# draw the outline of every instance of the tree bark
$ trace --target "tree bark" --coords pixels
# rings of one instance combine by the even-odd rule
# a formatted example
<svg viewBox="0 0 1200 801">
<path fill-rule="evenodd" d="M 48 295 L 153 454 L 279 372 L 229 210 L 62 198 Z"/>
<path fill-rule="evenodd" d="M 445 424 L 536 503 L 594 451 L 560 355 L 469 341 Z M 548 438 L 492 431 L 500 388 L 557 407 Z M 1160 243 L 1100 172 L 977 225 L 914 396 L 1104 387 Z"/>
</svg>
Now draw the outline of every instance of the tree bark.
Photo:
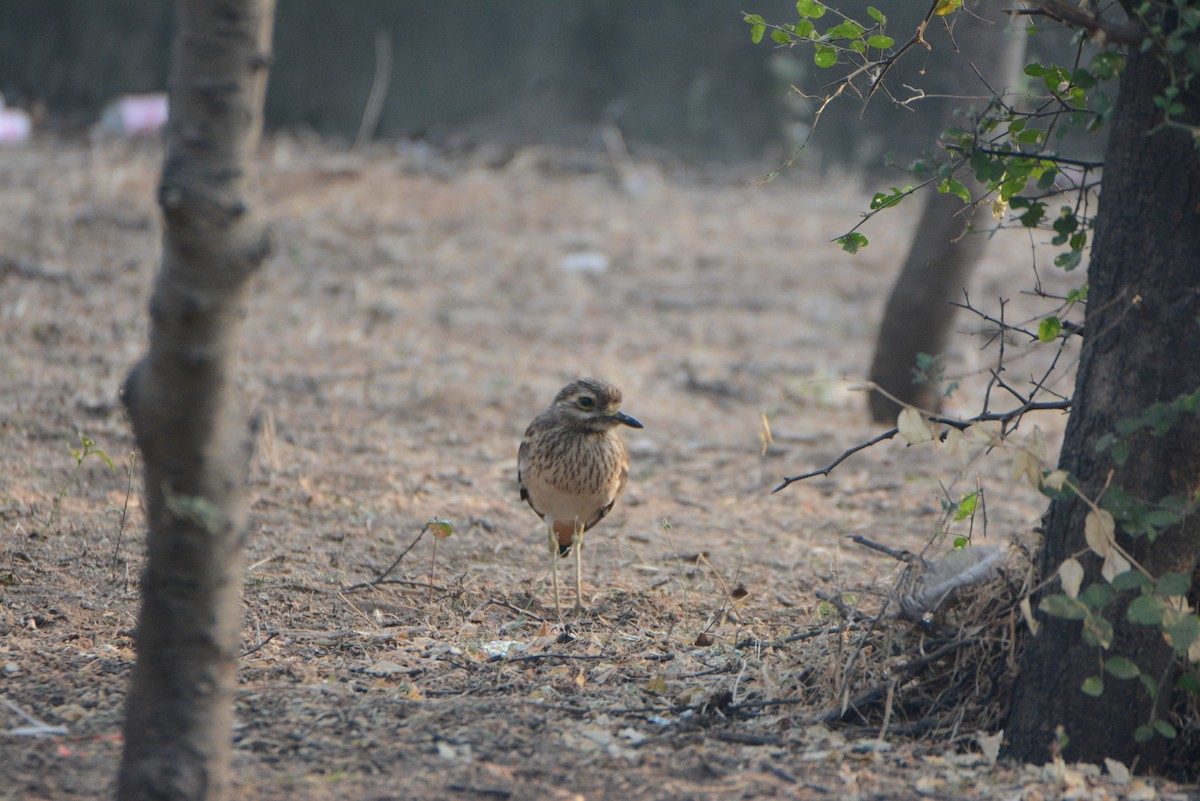
<svg viewBox="0 0 1200 801">
<path fill-rule="evenodd" d="M 123 758 L 118 781 L 119 799 L 219 799 L 227 795 L 233 700 L 240 629 L 241 550 L 246 528 L 248 467 L 253 438 L 233 385 L 237 349 L 247 302 L 249 280 L 270 250 L 269 234 L 251 201 L 253 152 L 259 142 L 274 0 L 180 0 L 177 5 L 178 29 L 172 64 L 171 113 L 158 198 L 164 216 L 163 257 L 149 306 L 151 326 L 148 353 L 127 376 L 123 396 L 143 458 L 149 533 L 137 643 L 138 656 L 126 705 Z"/>
<path fill-rule="evenodd" d="M 1121 82 L 1107 154 L 1089 273 L 1089 304 L 1072 411 L 1059 464 L 1081 480 L 1088 497 L 1098 498 L 1109 481 L 1140 500 L 1153 502 L 1172 494 L 1195 497 L 1200 480 L 1200 421 L 1187 414 L 1164 438 L 1135 434 L 1127 464 L 1120 466 L 1094 448 L 1097 439 L 1114 431 L 1118 420 L 1136 417 L 1155 402 L 1169 401 L 1200 386 L 1200 158 L 1189 134 L 1166 126 L 1153 100 L 1167 84 L 1167 72 L 1155 53 L 1131 53 Z M 1152 770 L 1164 764 L 1167 742 L 1159 736 L 1144 745 L 1134 742 L 1134 728 L 1170 711 L 1174 686 L 1173 653 L 1158 630 L 1129 623 L 1125 617 L 1126 597 L 1104 611 L 1116 629 L 1113 647 L 1102 654 L 1081 640 L 1079 623 L 1041 616 L 1041 632 L 1029 640 L 1023 656 L 1008 727 L 1008 756 L 1027 761 L 1046 761 L 1059 724 L 1069 739 L 1064 758 L 1098 763 L 1105 756 Z M 1192 573 L 1200 546 L 1200 519 L 1194 514 L 1150 543 L 1119 533 L 1118 542 L 1155 576 L 1168 572 Z M 1041 558 L 1042 575 L 1051 577 L 1065 558 L 1084 549 L 1085 504 L 1077 501 L 1054 501 L 1044 522 L 1046 542 Z M 1140 682 L 1106 677 L 1103 695 L 1095 699 L 1080 692 L 1084 677 L 1100 674 L 1099 659 L 1124 654 L 1161 685 L 1157 708 Z M 1100 581 L 1100 559 L 1091 554 L 1083 558 L 1088 582 Z M 1185 98 L 1194 123 L 1200 116 L 1200 102 L 1195 94 Z M 1043 592 L 1060 592 L 1057 581 Z"/>
<path fill-rule="evenodd" d="M 987 237 L 981 233 L 964 233 L 980 214 L 965 208 L 961 199 L 951 194 L 928 194 L 904 264 L 890 294 L 879 331 L 869 377 L 876 384 L 905 403 L 933 411 L 941 409 L 941 388 L 936 381 L 913 382 L 918 353 L 939 357 L 945 349 L 956 311 L 950 302 L 961 298 L 963 288 L 986 249 Z M 1000 92 L 1018 82 L 1028 36 L 1009 21 L 1000 5 L 990 2 L 977 4 L 959 15 L 953 36 L 960 52 L 949 93 L 958 98 Z M 873 419 L 880 422 L 894 421 L 902 407 L 880 392 L 871 392 L 867 402 Z M 941 128 L 951 125 L 957 101 L 948 101 Z M 981 188 L 971 180 L 967 185 L 979 196 Z M 990 83 L 991 89 L 979 78 L 980 74 Z M 975 69 L 962 62 L 968 58 Z"/>
</svg>

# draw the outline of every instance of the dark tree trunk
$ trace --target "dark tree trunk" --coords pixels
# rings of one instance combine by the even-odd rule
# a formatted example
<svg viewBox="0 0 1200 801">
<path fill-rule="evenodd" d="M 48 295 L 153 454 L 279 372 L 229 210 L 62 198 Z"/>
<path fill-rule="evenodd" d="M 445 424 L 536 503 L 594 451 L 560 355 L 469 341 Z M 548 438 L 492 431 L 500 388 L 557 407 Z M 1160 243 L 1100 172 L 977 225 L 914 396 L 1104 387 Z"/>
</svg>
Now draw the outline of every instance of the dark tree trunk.
<svg viewBox="0 0 1200 801">
<path fill-rule="evenodd" d="M 274 0 L 180 0 L 177 7 L 179 25 L 172 66 L 171 113 L 159 199 L 165 222 L 162 263 L 150 303 L 150 350 L 127 377 L 123 393 L 145 468 L 145 505 L 149 518 L 148 561 L 142 580 L 142 609 L 138 627 L 137 660 L 127 701 L 119 799 L 220 799 L 227 793 L 233 698 L 240 628 L 241 549 L 246 527 L 247 477 L 252 438 L 232 380 L 250 278 L 270 250 L 268 234 L 250 201 L 252 157 L 259 140 Z"/>
<path fill-rule="evenodd" d="M 949 301 L 961 300 L 964 287 L 987 246 L 987 236 L 981 233 L 964 234 L 967 226 L 987 213 L 967 211 L 961 199 L 952 194 L 929 193 L 914 233 L 906 260 L 890 294 L 879 331 L 869 377 L 876 384 L 905 403 L 933 411 L 940 409 L 942 394 L 936 382 L 914 383 L 918 354 L 938 356 L 945 350 L 956 310 Z M 955 63 L 950 94 L 957 97 L 979 96 L 1013 86 L 1019 77 L 1028 36 L 1010 25 L 1001 5 L 981 2 L 958 16 L 953 38 L 961 51 Z M 894 421 L 901 407 L 882 393 L 871 392 L 868 402 L 873 419 L 881 422 Z M 943 128 L 953 124 L 949 111 L 941 122 Z M 967 60 L 990 82 L 984 85 Z M 979 186 L 969 183 L 976 195 L 981 194 Z M 948 101 L 950 112 L 960 101 Z"/>
<path fill-rule="evenodd" d="M 1155 54 L 1132 53 L 1122 79 L 1105 164 L 1102 193 L 1089 272 L 1089 305 L 1072 411 L 1059 464 L 1083 482 L 1082 490 L 1094 499 L 1101 493 L 1113 469 L 1111 484 L 1144 501 L 1156 501 L 1170 494 L 1195 495 L 1200 474 L 1200 422 L 1188 415 L 1164 438 L 1135 434 L 1127 464 L 1117 468 L 1108 454 L 1095 452 L 1096 439 L 1113 432 L 1119 419 L 1136 417 L 1154 402 L 1169 401 L 1200 386 L 1200 161 L 1192 138 L 1182 130 L 1166 127 L 1153 100 L 1167 84 L 1167 72 Z M 1161 765 L 1167 744 L 1160 736 L 1143 745 L 1134 741 L 1134 728 L 1149 723 L 1156 710 L 1141 682 L 1107 677 L 1101 698 L 1085 696 L 1079 687 L 1086 676 L 1099 674 L 1097 649 L 1082 642 L 1079 623 L 1041 617 L 1042 629 L 1026 645 L 1008 727 L 1009 756 L 1026 761 L 1046 761 L 1058 725 L 1070 739 L 1063 756 L 1095 763 L 1107 756 L 1149 770 Z M 1115 628 L 1115 643 L 1104 656 L 1125 655 L 1162 684 L 1156 714 L 1170 710 L 1173 686 L 1172 653 L 1158 630 L 1127 623 L 1122 602 L 1105 611 Z M 1194 515 L 1163 533 L 1153 545 L 1118 534 L 1118 542 L 1155 576 L 1169 571 L 1191 574 L 1200 544 L 1200 518 Z M 1053 502 L 1045 521 L 1046 544 L 1041 559 L 1043 575 L 1052 576 L 1064 559 L 1086 547 L 1084 537 L 1085 503 Z M 1090 553 L 1083 558 L 1088 582 L 1099 581 L 1099 559 Z M 1186 100 L 1195 125 L 1200 107 L 1194 94 Z M 1045 592 L 1059 592 L 1056 580 Z"/>
</svg>

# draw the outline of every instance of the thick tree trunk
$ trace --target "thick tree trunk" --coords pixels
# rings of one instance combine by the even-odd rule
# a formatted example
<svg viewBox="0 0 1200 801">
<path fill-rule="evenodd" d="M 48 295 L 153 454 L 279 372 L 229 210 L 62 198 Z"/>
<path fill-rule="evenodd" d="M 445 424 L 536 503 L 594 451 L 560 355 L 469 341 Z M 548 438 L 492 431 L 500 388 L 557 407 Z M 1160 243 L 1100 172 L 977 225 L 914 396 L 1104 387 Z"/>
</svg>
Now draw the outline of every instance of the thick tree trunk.
<svg viewBox="0 0 1200 801">
<path fill-rule="evenodd" d="M 904 402 L 929 410 L 940 410 L 942 394 L 936 382 L 914 383 L 918 354 L 939 356 L 944 352 L 956 310 L 949 301 L 961 300 L 963 288 L 986 248 L 987 238 L 983 233 L 963 234 L 979 214 L 966 211 L 962 200 L 952 194 L 929 193 L 904 264 L 890 294 L 878 336 L 869 376 L 873 382 Z M 954 34 L 960 53 L 949 93 L 956 97 L 968 97 L 1003 91 L 1018 82 L 1028 36 L 1012 24 L 1000 4 L 989 2 L 972 5 L 969 12 L 959 14 Z M 880 392 L 871 392 L 868 402 L 873 419 L 881 422 L 894 421 L 901 407 Z M 962 101 L 950 100 L 942 124 L 943 128 L 953 124 L 952 112 Z M 979 74 L 988 80 L 991 88 L 980 80 Z M 968 182 L 977 195 L 980 187 Z"/>
<path fill-rule="evenodd" d="M 1096 453 L 1095 443 L 1122 419 L 1136 417 L 1154 402 L 1169 401 L 1200 386 L 1200 160 L 1191 137 L 1184 131 L 1166 127 L 1153 100 L 1167 84 L 1167 72 L 1156 55 L 1132 53 L 1121 83 L 1105 164 L 1102 193 L 1089 272 L 1089 305 L 1072 412 L 1059 464 L 1083 481 L 1083 490 L 1095 499 L 1103 490 L 1112 469 L 1111 484 L 1146 502 L 1173 494 L 1194 496 L 1200 480 L 1200 422 L 1188 415 L 1164 438 L 1136 434 L 1127 464 L 1116 467 L 1107 453 Z M 1107 756 L 1150 770 L 1161 764 L 1167 743 L 1159 736 L 1145 745 L 1134 742 L 1134 729 L 1170 709 L 1174 679 L 1171 650 L 1158 630 L 1127 623 L 1122 601 L 1104 610 L 1115 628 L 1115 643 L 1103 656 L 1125 655 L 1162 684 L 1157 709 L 1140 681 L 1105 678 L 1105 693 L 1097 699 L 1080 692 L 1084 677 L 1099 674 L 1098 649 L 1082 642 L 1079 623 L 1043 617 L 1041 631 L 1027 643 L 1007 731 L 1010 757 L 1045 762 L 1059 724 L 1069 739 L 1063 756 L 1094 763 Z M 1169 571 L 1191 574 L 1200 546 L 1200 519 L 1193 515 L 1149 544 L 1120 534 L 1118 540 L 1155 576 Z M 1041 559 L 1043 575 L 1051 576 L 1066 557 L 1085 548 L 1083 502 L 1053 502 L 1045 521 L 1046 545 Z M 1100 581 L 1098 557 L 1084 556 L 1088 582 Z M 1195 94 L 1187 100 L 1193 113 L 1200 110 Z M 1060 592 L 1056 581 L 1045 592 Z"/>
<path fill-rule="evenodd" d="M 150 303 L 150 351 L 127 378 L 123 393 L 145 468 L 145 506 L 149 517 L 148 559 L 141 587 L 143 597 L 137 644 L 138 657 L 127 702 L 119 799 L 220 799 L 227 793 L 233 698 L 240 628 L 241 549 L 246 527 L 247 477 L 252 438 L 232 380 L 250 277 L 269 252 L 269 236 L 250 203 L 252 154 L 259 140 L 274 0 L 180 0 L 177 6 L 179 26 L 172 67 L 171 113 L 159 199 L 165 222 L 162 263 Z"/>
</svg>

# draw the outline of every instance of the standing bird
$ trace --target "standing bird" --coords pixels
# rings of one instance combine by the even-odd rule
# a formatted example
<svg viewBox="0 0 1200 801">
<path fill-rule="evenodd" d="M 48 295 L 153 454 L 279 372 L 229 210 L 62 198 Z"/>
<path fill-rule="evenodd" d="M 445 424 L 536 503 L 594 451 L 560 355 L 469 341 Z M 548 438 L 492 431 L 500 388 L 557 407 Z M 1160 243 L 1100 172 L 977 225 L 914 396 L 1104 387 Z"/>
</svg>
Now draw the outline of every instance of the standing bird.
<svg viewBox="0 0 1200 801">
<path fill-rule="evenodd" d="M 628 450 L 615 428 L 619 425 L 642 429 L 642 423 L 618 410 L 623 396 L 615 385 L 596 379 L 584 378 L 570 382 L 559 391 L 550 406 L 536 417 L 525 432 L 518 454 L 518 480 L 520 495 L 547 524 L 552 558 L 552 577 L 556 612 L 561 620 L 558 559 L 574 548 L 576 593 L 575 613 L 582 612 L 581 554 L 583 533 L 600 521 L 611 509 L 625 488 L 629 470 Z"/>
</svg>

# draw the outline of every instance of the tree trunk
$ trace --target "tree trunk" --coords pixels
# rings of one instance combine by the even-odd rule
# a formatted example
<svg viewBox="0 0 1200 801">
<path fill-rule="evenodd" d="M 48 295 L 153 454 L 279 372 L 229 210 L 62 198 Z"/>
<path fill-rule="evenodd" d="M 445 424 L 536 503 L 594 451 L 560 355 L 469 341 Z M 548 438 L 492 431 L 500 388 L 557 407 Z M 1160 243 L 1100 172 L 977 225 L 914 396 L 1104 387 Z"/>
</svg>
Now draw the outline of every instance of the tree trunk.
<svg viewBox="0 0 1200 801">
<path fill-rule="evenodd" d="M 980 214 L 965 209 L 961 199 L 952 194 L 929 193 L 914 233 L 907 258 L 890 294 L 878 336 L 869 379 L 901 401 L 932 411 L 940 410 L 942 395 L 937 381 L 913 382 L 918 353 L 939 357 L 946 347 L 955 313 L 951 300 L 961 300 L 963 288 L 986 248 L 988 238 L 982 233 L 963 234 Z M 958 16 L 953 38 L 961 51 L 954 69 L 949 95 L 962 98 L 1002 91 L 1018 82 L 1028 36 L 1009 21 L 1001 5 L 990 2 L 977 4 Z M 873 419 L 880 422 L 894 421 L 901 407 L 882 393 L 872 391 L 867 402 Z M 942 128 L 954 123 L 951 113 L 960 101 L 947 101 L 948 111 L 943 115 Z M 982 194 L 979 185 L 967 182 L 976 195 Z M 988 80 L 991 90 L 979 78 L 979 74 Z M 969 58 L 975 69 L 963 62 Z"/>
<path fill-rule="evenodd" d="M 1165 126 L 1153 99 L 1167 86 L 1167 72 L 1155 53 L 1131 53 L 1122 79 L 1105 164 L 1102 193 L 1089 272 L 1089 304 L 1072 411 L 1059 464 L 1083 482 L 1082 490 L 1094 499 L 1104 490 L 1112 469 L 1111 484 L 1146 502 L 1174 494 L 1195 497 L 1200 473 L 1200 421 L 1188 414 L 1163 438 L 1143 432 L 1134 436 L 1127 464 L 1116 467 L 1108 453 L 1096 453 L 1096 439 L 1115 431 L 1118 420 L 1135 417 L 1155 402 L 1169 401 L 1200 386 L 1200 163 L 1193 140 L 1186 132 Z M 1104 610 L 1115 629 L 1114 645 L 1102 654 L 1081 640 L 1079 623 L 1042 616 L 1040 633 L 1028 640 L 1008 725 L 1009 756 L 1026 761 L 1046 761 L 1059 724 L 1068 738 L 1064 758 L 1094 762 L 1109 757 L 1150 770 L 1162 765 L 1168 743 L 1159 736 L 1144 745 L 1134 742 L 1133 729 L 1169 712 L 1174 688 L 1173 653 L 1158 630 L 1128 623 L 1124 611 L 1128 597 Z M 1200 545 L 1200 517 L 1192 515 L 1151 543 L 1119 533 L 1118 542 L 1155 576 L 1170 571 L 1191 575 Z M 1041 559 L 1042 574 L 1051 577 L 1065 558 L 1085 548 L 1084 525 L 1087 507 L 1079 501 L 1054 501 L 1045 520 L 1046 543 Z M 1080 692 L 1084 677 L 1100 674 L 1099 657 L 1127 656 L 1161 685 L 1157 708 L 1140 682 L 1106 677 L 1103 695 L 1095 699 Z M 1088 582 L 1100 581 L 1098 557 L 1083 556 Z M 1200 107 L 1195 94 L 1184 98 L 1195 125 Z M 1043 592 L 1060 592 L 1057 581 Z"/>
<path fill-rule="evenodd" d="M 119 799 L 218 799 L 227 795 L 233 699 L 240 630 L 241 549 L 246 527 L 247 478 L 252 438 L 232 380 L 250 278 L 271 249 L 267 230 L 250 202 L 252 158 L 259 140 L 274 0 L 179 0 L 178 31 L 172 65 L 171 113 L 158 200 L 165 220 L 162 262 L 150 303 L 149 353 L 130 371 L 123 393 L 145 469 L 145 503 L 149 524 L 147 565 L 141 581 L 142 607 L 137 636 L 137 660 L 127 701 Z"/>
</svg>

